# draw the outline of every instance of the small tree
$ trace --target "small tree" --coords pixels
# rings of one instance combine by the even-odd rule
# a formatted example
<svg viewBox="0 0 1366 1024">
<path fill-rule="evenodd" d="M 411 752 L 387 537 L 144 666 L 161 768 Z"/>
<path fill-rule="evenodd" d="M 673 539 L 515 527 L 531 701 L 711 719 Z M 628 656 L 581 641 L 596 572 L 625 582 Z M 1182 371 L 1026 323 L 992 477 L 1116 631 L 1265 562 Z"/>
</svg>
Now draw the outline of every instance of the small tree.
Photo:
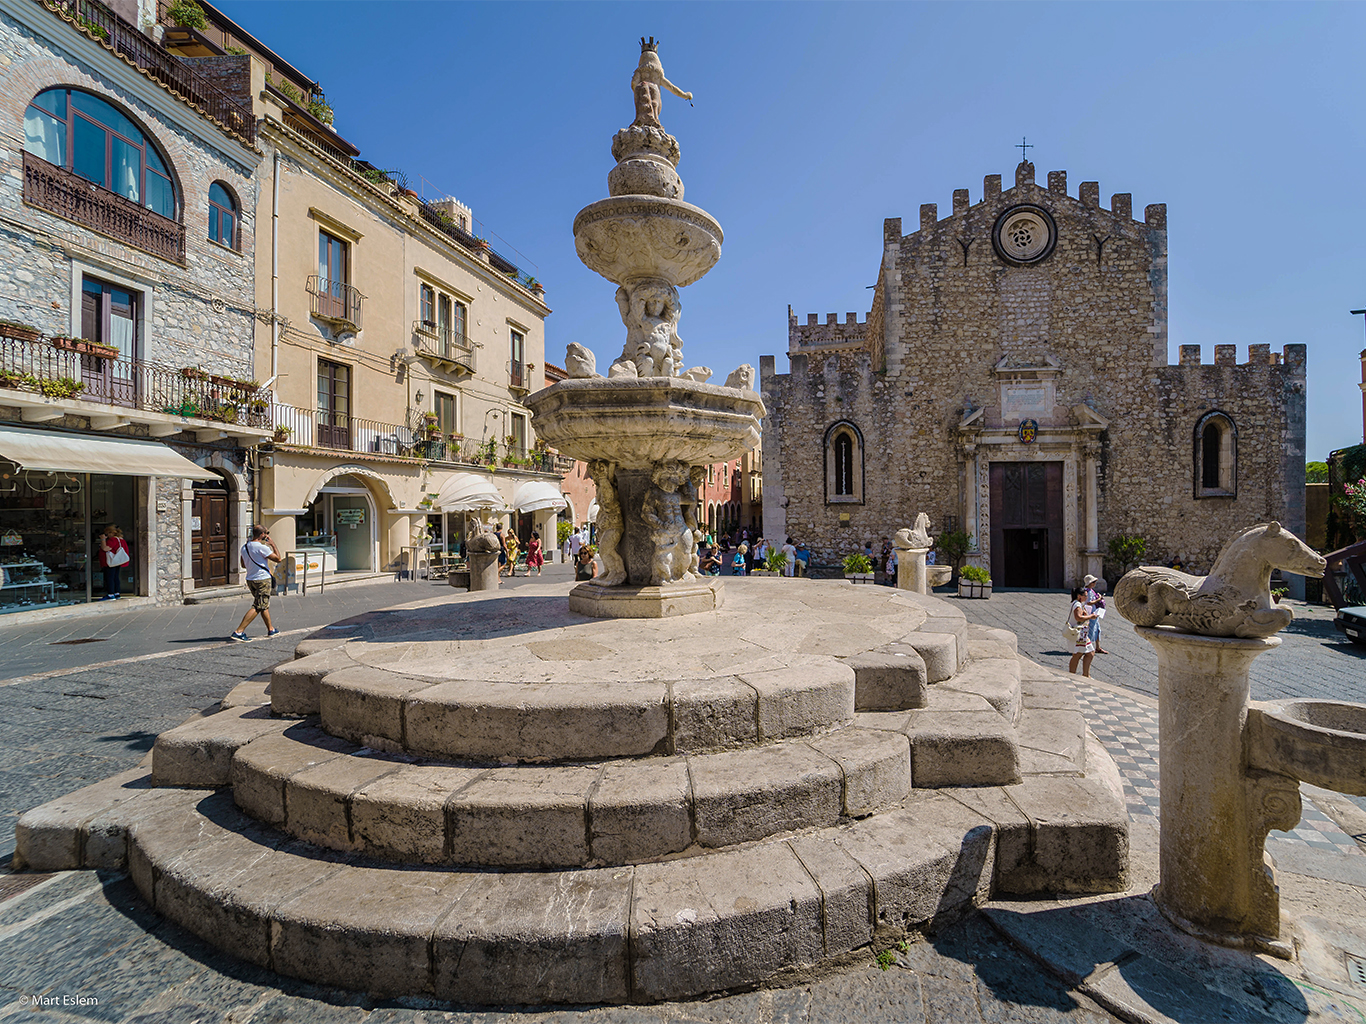
<svg viewBox="0 0 1366 1024">
<path fill-rule="evenodd" d="M 1120 577 L 1141 563 L 1147 554 L 1147 544 L 1145 538 L 1135 535 L 1119 534 L 1109 540 L 1108 545 L 1109 558 Z"/>
<path fill-rule="evenodd" d="M 934 546 L 938 558 L 951 565 L 956 577 L 971 546 L 971 539 L 968 532 L 961 530 L 943 532 L 937 539 Z"/>
<path fill-rule="evenodd" d="M 562 519 L 557 521 L 557 546 L 561 549 L 569 538 L 573 530 L 572 523 Z"/>
<path fill-rule="evenodd" d="M 1306 483 L 1324 483 L 1329 481 L 1328 466 L 1326 462 L 1318 461 L 1306 463 Z"/>
</svg>

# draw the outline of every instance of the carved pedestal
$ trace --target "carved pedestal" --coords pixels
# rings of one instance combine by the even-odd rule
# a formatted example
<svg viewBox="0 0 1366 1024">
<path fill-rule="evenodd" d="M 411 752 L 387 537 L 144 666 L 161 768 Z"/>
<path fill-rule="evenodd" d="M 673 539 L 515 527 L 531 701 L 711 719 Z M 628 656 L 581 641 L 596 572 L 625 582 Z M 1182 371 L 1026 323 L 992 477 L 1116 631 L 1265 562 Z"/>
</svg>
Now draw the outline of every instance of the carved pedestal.
<svg viewBox="0 0 1366 1024">
<path fill-rule="evenodd" d="M 897 549 L 897 588 L 923 594 L 929 593 L 927 558 L 928 548 Z"/>
<path fill-rule="evenodd" d="M 469 591 L 499 590 L 498 559 L 498 552 L 476 552 L 470 551 L 468 555 L 469 575 Z"/>
<path fill-rule="evenodd" d="M 1290 945 L 1281 939 L 1278 891 L 1264 845 L 1268 830 L 1293 828 L 1301 817 L 1297 780 L 1249 768 L 1243 739 L 1248 717 L 1249 668 L 1255 657 L 1281 644 L 1278 638 L 1243 639 L 1196 636 L 1164 627 L 1135 627 L 1137 633 L 1153 645 L 1159 660 L 1159 700 L 1161 795 L 1160 882 L 1153 895 L 1164 915 L 1186 931 L 1224 944 L 1247 947 L 1289 957 Z"/>
</svg>

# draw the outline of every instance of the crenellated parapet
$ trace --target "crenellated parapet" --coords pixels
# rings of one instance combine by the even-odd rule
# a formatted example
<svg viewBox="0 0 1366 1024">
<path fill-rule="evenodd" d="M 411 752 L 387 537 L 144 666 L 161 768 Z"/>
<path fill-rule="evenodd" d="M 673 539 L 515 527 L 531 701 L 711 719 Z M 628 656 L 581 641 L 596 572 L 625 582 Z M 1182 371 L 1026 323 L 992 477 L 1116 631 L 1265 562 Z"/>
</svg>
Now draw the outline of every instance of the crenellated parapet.
<svg viewBox="0 0 1366 1024">
<path fill-rule="evenodd" d="M 852 311 L 846 312 L 842 323 L 835 313 L 826 313 L 824 324 L 820 322 L 818 313 L 807 314 L 805 325 L 800 323 L 796 314 L 789 305 L 789 356 L 805 353 L 820 353 L 845 350 L 859 350 L 867 347 L 871 318 L 866 315 L 861 321 L 858 313 Z"/>
</svg>

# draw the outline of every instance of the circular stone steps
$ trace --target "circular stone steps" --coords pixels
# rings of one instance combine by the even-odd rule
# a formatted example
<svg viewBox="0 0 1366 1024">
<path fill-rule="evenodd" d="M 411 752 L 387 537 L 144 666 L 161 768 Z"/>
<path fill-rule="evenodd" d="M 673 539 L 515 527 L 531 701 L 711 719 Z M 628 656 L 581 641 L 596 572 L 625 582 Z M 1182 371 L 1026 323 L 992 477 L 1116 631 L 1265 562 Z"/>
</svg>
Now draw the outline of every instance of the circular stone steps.
<svg viewBox="0 0 1366 1024">
<path fill-rule="evenodd" d="M 470 760 L 567 761 L 688 753 L 737 747 L 814 733 L 851 722 L 854 711 L 854 670 L 831 659 L 809 655 L 790 657 L 783 667 L 704 677 L 602 683 L 585 680 L 519 682 L 469 678 L 434 681 L 380 667 L 357 665 L 330 670 L 319 682 L 319 713 L 326 732 L 367 746 L 424 757 Z"/>
<path fill-rule="evenodd" d="M 230 778 L 237 805 L 258 820 L 322 847 L 404 862 L 497 867 L 571 867 L 636 863 L 743 843 L 806 828 L 831 826 L 896 805 L 912 787 L 908 738 L 896 732 L 847 728 L 799 740 L 786 740 L 741 751 L 564 766 L 484 766 L 419 762 L 339 741 L 311 724 L 299 723 L 247 743 L 234 754 Z"/>
</svg>

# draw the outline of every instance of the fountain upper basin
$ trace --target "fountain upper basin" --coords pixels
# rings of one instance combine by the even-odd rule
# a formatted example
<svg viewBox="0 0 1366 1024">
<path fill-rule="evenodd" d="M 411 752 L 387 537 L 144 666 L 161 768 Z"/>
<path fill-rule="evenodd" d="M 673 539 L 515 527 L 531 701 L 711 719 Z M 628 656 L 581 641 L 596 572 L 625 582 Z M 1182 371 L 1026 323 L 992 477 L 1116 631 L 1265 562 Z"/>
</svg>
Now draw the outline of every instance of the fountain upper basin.
<svg viewBox="0 0 1366 1024">
<path fill-rule="evenodd" d="M 582 209 L 574 220 L 573 229 L 578 257 L 591 269 L 617 284 L 646 279 L 662 279 L 677 288 L 696 282 L 710 270 L 720 258 L 723 235 L 720 225 L 704 210 L 680 200 L 642 195 L 624 195 L 601 200 Z"/>
<path fill-rule="evenodd" d="M 660 462 L 676 460 L 692 465 L 730 460 L 754 448 L 760 441 L 760 421 L 767 411 L 756 392 L 701 383 L 677 377 L 641 378 L 600 378 L 568 379 L 529 396 L 524 403 L 532 411 L 535 434 L 560 452 L 580 460 L 605 460 L 626 468 L 647 469 Z"/>
<path fill-rule="evenodd" d="M 1366 797 L 1366 704 L 1315 700 L 1282 701 L 1249 704 L 1249 760 L 1256 767 L 1278 772 L 1326 789 Z"/>
</svg>

